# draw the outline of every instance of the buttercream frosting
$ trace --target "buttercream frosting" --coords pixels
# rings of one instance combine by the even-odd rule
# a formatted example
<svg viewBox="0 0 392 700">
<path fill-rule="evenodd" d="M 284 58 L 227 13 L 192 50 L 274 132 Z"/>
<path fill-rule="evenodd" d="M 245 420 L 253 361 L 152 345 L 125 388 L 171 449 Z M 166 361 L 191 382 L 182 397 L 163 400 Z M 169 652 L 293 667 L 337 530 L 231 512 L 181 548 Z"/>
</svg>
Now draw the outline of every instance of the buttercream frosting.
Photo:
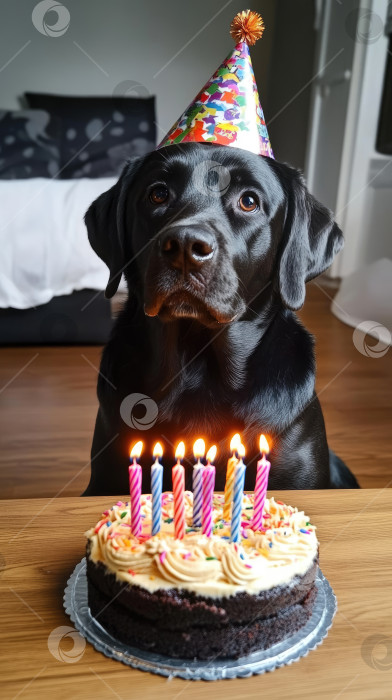
<svg viewBox="0 0 392 700">
<path fill-rule="evenodd" d="M 120 501 L 104 513 L 95 528 L 91 528 L 86 534 L 90 544 L 90 559 L 96 563 L 100 562 L 120 581 L 139 586 L 151 592 L 161 589 L 184 589 L 203 596 L 212 597 L 229 596 L 244 591 L 253 595 L 280 585 L 289 585 L 295 576 L 303 576 L 312 565 L 318 550 L 318 543 L 314 527 L 304 513 L 273 498 L 266 498 L 263 517 L 264 527 L 256 532 L 251 527 L 253 508 L 253 494 L 243 496 L 241 542 L 230 543 L 230 523 L 223 519 L 224 496 L 217 494 L 213 497 L 213 535 L 209 538 L 202 534 L 201 530 L 192 526 L 192 492 L 185 492 L 186 532 L 182 540 L 174 539 L 173 498 L 171 493 L 163 493 L 162 508 L 162 526 L 159 534 L 151 538 L 151 496 L 147 494 L 141 497 L 142 535 L 136 539 L 131 532 L 130 504 Z"/>
</svg>

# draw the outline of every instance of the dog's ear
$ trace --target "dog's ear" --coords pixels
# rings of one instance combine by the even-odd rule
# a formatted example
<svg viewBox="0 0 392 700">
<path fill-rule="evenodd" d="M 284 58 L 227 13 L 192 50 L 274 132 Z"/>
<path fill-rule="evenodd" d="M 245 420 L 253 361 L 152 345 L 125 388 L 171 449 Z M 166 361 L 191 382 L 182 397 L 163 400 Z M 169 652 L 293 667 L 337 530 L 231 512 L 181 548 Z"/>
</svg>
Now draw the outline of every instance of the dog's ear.
<svg viewBox="0 0 392 700">
<path fill-rule="evenodd" d="M 301 308 L 305 300 L 305 286 L 306 282 L 318 276 L 330 266 L 334 257 L 343 246 L 343 234 L 334 220 L 332 212 L 317 201 L 308 191 L 302 177 L 297 171 L 290 169 L 291 174 L 286 193 L 288 198 L 286 219 L 284 229 L 278 274 L 279 278 L 278 284 L 281 298 L 285 305 L 294 311 Z"/>
<path fill-rule="evenodd" d="M 139 157 L 127 162 L 117 183 L 109 190 L 98 197 L 90 206 L 85 216 L 85 222 L 87 229 L 89 241 L 93 249 L 109 268 L 110 275 L 105 294 L 106 298 L 111 298 L 117 291 L 121 278 L 122 272 L 126 263 L 124 256 L 125 217 L 127 194 L 137 172 L 146 157 Z"/>
</svg>

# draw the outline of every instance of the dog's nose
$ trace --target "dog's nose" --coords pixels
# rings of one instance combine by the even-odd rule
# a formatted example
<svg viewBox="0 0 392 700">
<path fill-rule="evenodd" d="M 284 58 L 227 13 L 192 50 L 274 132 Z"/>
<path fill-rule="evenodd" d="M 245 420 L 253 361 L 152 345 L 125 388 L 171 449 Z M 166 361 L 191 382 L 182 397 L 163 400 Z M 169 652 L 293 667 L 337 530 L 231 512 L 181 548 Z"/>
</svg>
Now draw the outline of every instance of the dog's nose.
<svg viewBox="0 0 392 700">
<path fill-rule="evenodd" d="M 177 269 L 183 270 L 187 267 L 199 268 L 213 257 L 214 253 L 214 240 L 212 236 L 206 232 L 201 233 L 187 230 L 172 231 L 164 236 L 161 242 L 161 253 L 171 266 Z"/>
</svg>

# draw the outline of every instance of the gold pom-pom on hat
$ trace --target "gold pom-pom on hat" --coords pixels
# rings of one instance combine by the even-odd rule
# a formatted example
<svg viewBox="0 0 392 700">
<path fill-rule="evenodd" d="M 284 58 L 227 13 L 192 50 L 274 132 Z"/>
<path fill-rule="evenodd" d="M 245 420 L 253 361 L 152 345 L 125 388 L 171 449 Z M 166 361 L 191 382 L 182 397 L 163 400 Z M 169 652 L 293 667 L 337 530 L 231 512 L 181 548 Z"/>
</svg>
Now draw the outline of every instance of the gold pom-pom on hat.
<svg viewBox="0 0 392 700">
<path fill-rule="evenodd" d="M 246 10 L 238 13 L 234 18 L 230 26 L 230 32 L 231 36 L 236 43 L 244 42 L 251 46 L 255 44 L 257 40 L 261 38 L 265 27 L 262 17 L 256 12 L 250 10 Z"/>
</svg>

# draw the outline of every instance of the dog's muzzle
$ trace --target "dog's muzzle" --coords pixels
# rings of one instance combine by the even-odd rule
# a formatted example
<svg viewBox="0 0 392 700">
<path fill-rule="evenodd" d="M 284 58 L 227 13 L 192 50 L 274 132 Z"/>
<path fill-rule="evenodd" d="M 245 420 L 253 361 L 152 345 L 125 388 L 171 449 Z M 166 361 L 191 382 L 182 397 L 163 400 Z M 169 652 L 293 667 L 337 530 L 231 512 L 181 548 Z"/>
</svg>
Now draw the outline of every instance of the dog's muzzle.
<svg viewBox="0 0 392 700">
<path fill-rule="evenodd" d="M 177 224 L 166 228 L 157 240 L 157 244 L 150 259 L 150 264 L 146 276 L 144 310 L 147 316 L 160 316 L 161 320 L 172 320 L 180 318 L 192 318 L 210 326 L 222 323 L 229 323 L 237 316 L 238 308 L 232 301 L 236 291 L 236 277 L 222 274 L 222 252 L 214 233 L 202 225 Z"/>
</svg>

